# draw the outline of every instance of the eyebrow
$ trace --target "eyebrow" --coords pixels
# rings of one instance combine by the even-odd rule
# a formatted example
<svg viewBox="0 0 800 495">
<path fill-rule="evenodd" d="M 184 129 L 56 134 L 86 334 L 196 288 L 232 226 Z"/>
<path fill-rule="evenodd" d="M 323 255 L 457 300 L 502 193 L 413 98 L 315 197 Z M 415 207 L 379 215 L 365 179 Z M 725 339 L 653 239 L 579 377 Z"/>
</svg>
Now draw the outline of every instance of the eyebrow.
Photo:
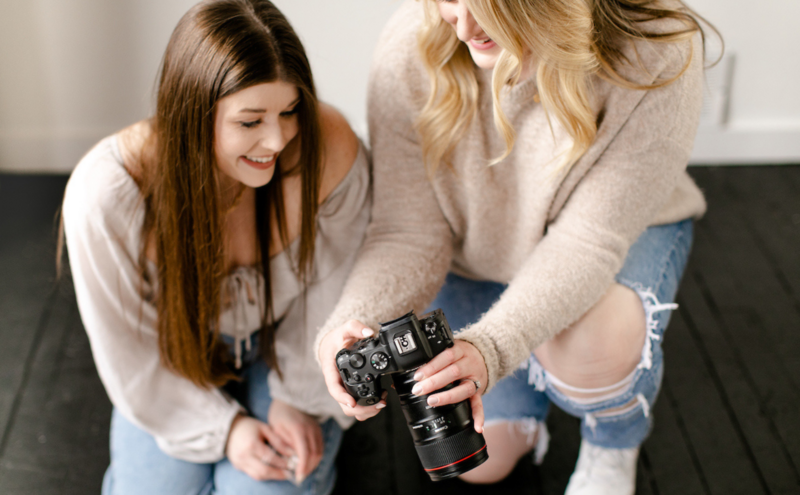
<svg viewBox="0 0 800 495">
<path fill-rule="evenodd" d="M 254 108 L 242 108 L 244 109 L 240 109 L 239 113 L 266 113 L 267 111 L 266 109 Z M 286 108 L 290 108 L 296 105 L 300 101 L 300 97 L 298 96 L 295 100 L 285 107 Z"/>
</svg>

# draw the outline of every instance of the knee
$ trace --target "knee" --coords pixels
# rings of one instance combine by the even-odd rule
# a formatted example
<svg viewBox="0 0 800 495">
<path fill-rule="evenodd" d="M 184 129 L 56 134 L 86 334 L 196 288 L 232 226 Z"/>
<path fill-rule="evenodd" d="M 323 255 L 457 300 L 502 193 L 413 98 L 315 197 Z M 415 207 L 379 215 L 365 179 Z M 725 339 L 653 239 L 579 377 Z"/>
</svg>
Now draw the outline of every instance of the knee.
<svg viewBox="0 0 800 495">
<path fill-rule="evenodd" d="M 484 430 L 484 435 L 489 453 L 489 457 L 484 463 L 468 472 L 460 475 L 460 479 L 471 484 L 491 484 L 499 482 L 506 478 L 513 470 L 521 458 L 536 446 L 537 450 L 541 448 L 546 450 L 546 441 L 540 445 L 538 441 L 543 438 L 549 438 L 545 427 L 532 419 L 515 422 L 502 422 L 493 424 Z"/>
<path fill-rule="evenodd" d="M 472 470 L 459 476 L 461 480 L 471 484 L 476 484 L 480 485 L 497 483 L 505 479 L 510 474 L 514 467 L 514 465 L 507 465 L 490 471 L 488 470 L 481 470 L 479 467 Z"/>
<path fill-rule="evenodd" d="M 584 382 L 607 381 L 605 377 L 618 378 L 631 372 L 639 364 L 642 348 L 646 339 L 646 314 L 640 298 L 632 289 L 619 284 L 614 284 L 597 304 L 588 311 L 575 323 L 541 346 L 535 353 L 544 367 L 550 372 L 576 386 L 600 386 L 604 383 L 586 383 Z"/>
</svg>

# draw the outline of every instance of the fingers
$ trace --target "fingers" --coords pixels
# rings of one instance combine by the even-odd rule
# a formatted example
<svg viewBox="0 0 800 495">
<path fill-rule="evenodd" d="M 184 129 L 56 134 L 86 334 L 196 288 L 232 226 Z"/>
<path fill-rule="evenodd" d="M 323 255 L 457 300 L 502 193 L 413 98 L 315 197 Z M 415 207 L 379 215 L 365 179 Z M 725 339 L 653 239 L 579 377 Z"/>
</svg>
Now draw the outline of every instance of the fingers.
<svg viewBox="0 0 800 495">
<path fill-rule="evenodd" d="M 320 350 L 320 360 L 326 385 L 331 396 L 345 408 L 346 405 L 352 408 L 356 406 L 356 400 L 348 394 L 342 383 L 335 361 L 335 355 L 343 348 L 347 347 L 356 341 L 376 334 L 373 330 L 357 320 L 352 320 L 329 333 L 323 340 Z"/>
<path fill-rule="evenodd" d="M 414 380 L 418 382 L 428 377 L 430 377 L 440 372 L 448 366 L 464 357 L 463 349 L 459 346 L 453 346 L 443 351 L 427 363 L 418 369 L 414 376 Z M 454 377 L 455 379 L 459 377 Z"/>
<path fill-rule="evenodd" d="M 323 361 L 322 368 L 324 377 L 329 393 L 343 408 L 346 406 L 351 408 L 356 406 L 356 400 L 348 394 L 342 384 L 340 375 L 333 359 L 327 361 Z"/>
<path fill-rule="evenodd" d="M 428 397 L 427 402 L 429 406 L 440 406 L 457 403 L 471 398 L 476 395 L 476 388 L 474 384 L 471 380 L 464 380 L 457 386 L 449 390 L 432 395 Z"/>
<path fill-rule="evenodd" d="M 370 406 L 357 406 L 353 407 L 342 405 L 342 409 L 346 415 L 353 417 L 359 421 L 364 421 L 378 414 L 386 405 L 385 399 L 388 392 L 384 391 L 381 401 L 374 405 Z"/>
<path fill-rule="evenodd" d="M 427 400 L 430 406 L 440 406 L 459 402 L 480 393 L 480 383 L 486 383 L 488 379 L 485 362 L 479 351 L 470 343 L 463 341 L 456 341 L 454 346 L 444 351 L 418 370 L 414 378 L 419 382 L 412 388 L 412 393 L 418 396 L 431 394 L 458 380 L 463 382 L 449 390 L 431 395 Z"/>
<path fill-rule="evenodd" d="M 341 340 L 348 343 L 347 346 L 351 343 L 364 338 L 373 336 L 375 333 L 373 329 L 356 320 L 350 320 L 345 325 L 334 331 Z"/>
<path fill-rule="evenodd" d="M 261 481 L 268 480 L 284 480 L 288 479 L 289 471 L 285 469 L 276 468 L 254 457 L 251 457 L 246 460 L 243 465 L 238 468 L 255 480 Z"/>
<path fill-rule="evenodd" d="M 236 467 L 243 471 L 255 480 L 285 480 L 290 473 L 287 459 L 277 452 L 269 445 L 261 441 L 257 441 L 252 446 L 248 455 Z"/>
<path fill-rule="evenodd" d="M 295 453 L 293 447 L 283 438 L 268 424 L 264 423 L 259 423 L 259 429 L 263 437 L 264 448 L 275 451 L 282 456 L 288 459 Z"/>
<path fill-rule="evenodd" d="M 322 436 L 321 427 L 308 429 L 306 435 L 306 443 L 308 446 L 308 460 L 306 464 L 306 470 L 301 472 L 298 468 L 298 474 L 302 474 L 303 478 L 309 475 L 317 466 L 321 460 L 323 455 L 324 447 Z"/>
<path fill-rule="evenodd" d="M 431 393 L 444 387 L 449 384 L 461 379 L 465 377 L 469 370 L 466 370 L 463 362 L 459 362 L 450 365 L 431 376 L 418 383 L 413 387 L 412 392 L 417 396 Z M 471 394 L 475 391 L 473 386 L 470 390 Z"/>
<path fill-rule="evenodd" d="M 295 473 L 296 481 L 299 481 L 304 478 L 307 473 L 307 468 L 309 461 L 309 448 L 305 436 L 302 431 L 294 430 L 289 431 L 293 438 L 293 442 L 297 456 L 297 463 L 295 469 Z"/>
<path fill-rule="evenodd" d="M 472 411 L 475 428 L 476 433 L 483 433 L 484 429 L 485 418 L 481 395 L 476 393 L 469 398 Z"/>
</svg>

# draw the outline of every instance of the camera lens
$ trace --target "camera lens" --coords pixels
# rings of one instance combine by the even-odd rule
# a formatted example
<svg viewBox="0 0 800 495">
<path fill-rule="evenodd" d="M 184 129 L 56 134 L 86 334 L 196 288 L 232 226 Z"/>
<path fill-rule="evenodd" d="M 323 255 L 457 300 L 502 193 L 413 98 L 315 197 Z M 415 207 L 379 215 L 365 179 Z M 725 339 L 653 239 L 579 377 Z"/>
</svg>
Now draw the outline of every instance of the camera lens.
<svg viewBox="0 0 800 495">
<path fill-rule="evenodd" d="M 425 470 L 433 481 L 454 477 L 464 473 L 485 462 L 488 458 L 484 437 L 475 431 L 471 408 L 468 400 L 439 407 L 432 407 L 427 404 L 428 395 L 414 396 L 411 391 L 415 383 L 413 377 L 415 370 L 391 375 L 419 457 Z M 450 384 L 435 393 L 451 389 L 455 384 Z"/>
</svg>

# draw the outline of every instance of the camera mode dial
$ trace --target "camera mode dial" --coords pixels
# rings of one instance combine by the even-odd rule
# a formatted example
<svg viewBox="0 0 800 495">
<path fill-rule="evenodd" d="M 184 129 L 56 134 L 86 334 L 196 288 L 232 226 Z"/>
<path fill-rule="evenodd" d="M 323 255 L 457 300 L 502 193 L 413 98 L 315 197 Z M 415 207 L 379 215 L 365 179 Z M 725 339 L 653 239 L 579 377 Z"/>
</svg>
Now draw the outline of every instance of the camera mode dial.
<svg viewBox="0 0 800 495">
<path fill-rule="evenodd" d="M 384 370 L 388 365 L 389 359 L 388 355 L 382 352 L 375 352 L 371 357 L 370 363 L 374 369 L 379 370 Z"/>
</svg>

